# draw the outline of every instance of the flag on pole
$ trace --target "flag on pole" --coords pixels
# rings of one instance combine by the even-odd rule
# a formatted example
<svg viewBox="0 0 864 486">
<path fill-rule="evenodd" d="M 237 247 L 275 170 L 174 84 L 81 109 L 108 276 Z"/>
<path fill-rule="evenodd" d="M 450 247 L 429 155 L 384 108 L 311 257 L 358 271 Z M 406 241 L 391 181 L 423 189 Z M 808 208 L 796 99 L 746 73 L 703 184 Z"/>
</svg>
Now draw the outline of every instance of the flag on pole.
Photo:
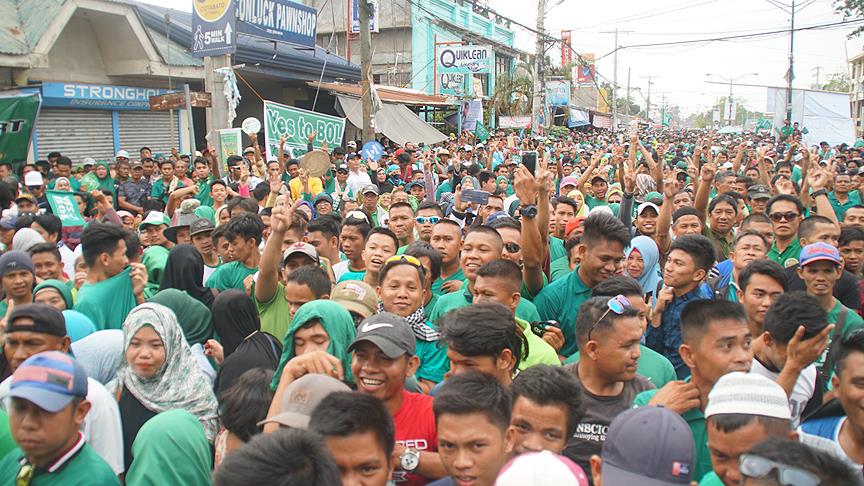
<svg viewBox="0 0 864 486">
<path fill-rule="evenodd" d="M 60 218 L 63 226 L 84 226 L 86 223 L 79 211 L 77 202 L 72 192 L 64 191 L 57 191 L 49 190 L 45 192 L 47 200 L 54 214 Z"/>
<path fill-rule="evenodd" d="M 476 124 L 474 133 L 476 137 L 479 141 L 484 142 L 489 138 L 490 134 L 488 128 L 484 126 L 482 122 L 478 121 Z"/>
</svg>

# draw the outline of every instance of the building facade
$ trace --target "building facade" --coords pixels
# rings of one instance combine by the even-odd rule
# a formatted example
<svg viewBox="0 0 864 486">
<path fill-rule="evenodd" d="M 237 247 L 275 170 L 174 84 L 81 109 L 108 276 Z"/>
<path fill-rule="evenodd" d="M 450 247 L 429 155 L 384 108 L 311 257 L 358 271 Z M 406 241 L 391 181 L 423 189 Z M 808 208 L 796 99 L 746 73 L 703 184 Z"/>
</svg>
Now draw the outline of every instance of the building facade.
<svg viewBox="0 0 864 486">
<path fill-rule="evenodd" d="M 864 137 L 864 51 L 849 60 L 851 91 L 850 95 L 851 111 L 855 126 L 855 134 L 856 138 Z"/>
</svg>

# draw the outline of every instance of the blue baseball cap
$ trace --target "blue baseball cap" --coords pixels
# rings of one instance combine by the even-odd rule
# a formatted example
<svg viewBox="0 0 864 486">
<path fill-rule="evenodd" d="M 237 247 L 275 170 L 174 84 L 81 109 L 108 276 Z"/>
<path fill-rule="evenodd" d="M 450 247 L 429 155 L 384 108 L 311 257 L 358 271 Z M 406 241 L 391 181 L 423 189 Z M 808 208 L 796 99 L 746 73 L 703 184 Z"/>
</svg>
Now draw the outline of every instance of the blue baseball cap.
<svg viewBox="0 0 864 486">
<path fill-rule="evenodd" d="M 86 398 L 88 391 L 87 375 L 82 365 L 69 355 L 58 351 L 48 351 L 33 355 L 23 362 L 13 374 L 10 389 L 10 396 L 27 400 L 50 413 L 57 413 L 67 406 L 75 397 Z"/>
<path fill-rule="evenodd" d="M 816 242 L 803 247 L 799 256 L 799 263 L 801 267 L 805 266 L 816 261 L 829 261 L 842 266 L 842 260 L 837 248 L 829 244 L 822 242 Z"/>
</svg>

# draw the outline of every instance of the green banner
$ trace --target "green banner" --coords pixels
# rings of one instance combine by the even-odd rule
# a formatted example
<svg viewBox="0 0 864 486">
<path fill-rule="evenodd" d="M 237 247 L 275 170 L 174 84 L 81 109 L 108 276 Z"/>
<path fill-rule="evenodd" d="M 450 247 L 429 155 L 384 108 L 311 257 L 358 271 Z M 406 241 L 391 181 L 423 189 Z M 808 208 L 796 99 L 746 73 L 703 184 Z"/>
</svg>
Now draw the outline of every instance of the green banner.
<svg viewBox="0 0 864 486">
<path fill-rule="evenodd" d="M 72 192 L 64 191 L 57 191 L 50 190 L 46 191 L 46 198 L 54 214 L 60 218 L 63 226 L 84 226 L 86 223 L 79 211 L 77 202 Z"/>
<path fill-rule="evenodd" d="M 279 141 L 282 136 L 286 137 L 285 148 L 296 153 L 305 154 L 309 136 L 316 132 L 315 137 L 312 142 L 314 148 L 321 148 L 326 143 L 330 150 L 341 145 L 345 127 L 345 119 L 284 105 L 270 101 L 264 101 L 264 124 L 266 153 L 265 160 L 273 160 L 277 159 Z"/>
<path fill-rule="evenodd" d="M 41 95 L 37 92 L 0 95 L 0 163 L 11 163 L 15 169 L 27 160 L 31 138 L 38 114 L 41 102 Z"/>
<path fill-rule="evenodd" d="M 242 134 L 240 128 L 232 128 L 228 129 L 219 129 L 220 152 L 221 170 L 221 174 L 227 174 L 227 157 L 234 155 L 242 155 Z"/>
<path fill-rule="evenodd" d="M 662 126 L 667 127 L 669 127 L 671 124 L 672 117 L 671 113 L 665 112 L 663 113 L 662 114 Z"/>
<path fill-rule="evenodd" d="M 770 130 L 772 126 L 772 121 L 766 118 L 761 118 L 757 121 L 756 125 L 756 129 L 759 130 L 761 129 Z"/>
<path fill-rule="evenodd" d="M 489 138 L 490 134 L 488 128 L 484 126 L 482 122 L 478 121 L 476 124 L 474 133 L 476 137 L 479 141 L 484 142 Z"/>
</svg>

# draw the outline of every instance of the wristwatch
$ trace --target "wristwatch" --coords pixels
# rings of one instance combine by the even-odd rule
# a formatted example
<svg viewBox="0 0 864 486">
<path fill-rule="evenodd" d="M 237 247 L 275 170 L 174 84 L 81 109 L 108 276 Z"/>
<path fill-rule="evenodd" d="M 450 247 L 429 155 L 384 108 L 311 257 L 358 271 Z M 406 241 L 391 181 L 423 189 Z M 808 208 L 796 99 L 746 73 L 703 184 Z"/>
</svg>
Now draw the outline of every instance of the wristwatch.
<svg viewBox="0 0 864 486">
<path fill-rule="evenodd" d="M 420 451 L 407 448 L 400 457 L 400 467 L 406 472 L 410 473 L 416 470 L 419 465 L 420 459 Z"/>
<path fill-rule="evenodd" d="M 823 195 L 827 197 L 829 193 L 826 189 L 822 189 L 814 191 L 810 194 L 810 197 L 814 199 L 819 196 Z"/>
<path fill-rule="evenodd" d="M 537 216 L 538 210 L 537 206 L 533 204 L 529 204 L 520 208 L 519 211 L 520 216 L 529 219 L 533 219 Z"/>
</svg>

